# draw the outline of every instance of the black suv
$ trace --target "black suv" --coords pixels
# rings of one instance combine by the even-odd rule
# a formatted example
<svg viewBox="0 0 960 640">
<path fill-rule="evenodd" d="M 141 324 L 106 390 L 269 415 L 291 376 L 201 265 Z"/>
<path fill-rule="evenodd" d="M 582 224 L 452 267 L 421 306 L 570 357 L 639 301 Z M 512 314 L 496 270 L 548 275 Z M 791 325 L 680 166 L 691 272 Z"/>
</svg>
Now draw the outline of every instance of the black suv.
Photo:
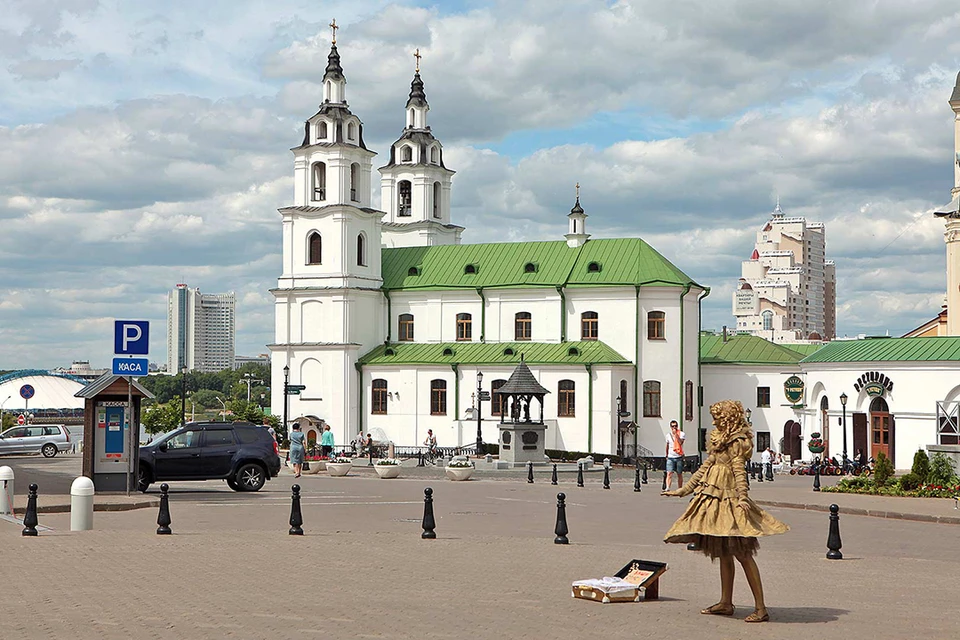
<svg viewBox="0 0 960 640">
<path fill-rule="evenodd" d="M 267 429 L 245 422 L 226 423 L 220 422 L 195 422 L 187 424 L 139 450 L 138 490 L 145 492 L 151 483 L 159 481 L 225 479 L 230 487 L 237 491 L 259 491 L 267 480 L 279 474 L 281 463 L 277 444 Z"/>
</svg>

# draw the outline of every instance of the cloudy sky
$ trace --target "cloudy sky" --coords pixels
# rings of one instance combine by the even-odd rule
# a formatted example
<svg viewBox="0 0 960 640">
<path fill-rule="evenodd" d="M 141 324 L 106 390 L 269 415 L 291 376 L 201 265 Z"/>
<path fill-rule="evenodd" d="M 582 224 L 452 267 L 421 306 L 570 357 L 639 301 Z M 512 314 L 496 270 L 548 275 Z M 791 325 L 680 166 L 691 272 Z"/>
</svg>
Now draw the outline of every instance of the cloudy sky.
<svg viewBox="0 0 960 640">
<path fill-rule="evenodd" d="M 447 165 L 454 169 L 453 220 L 467 227 L 463 241 L 561 239 L 577 180 L 594 237 L 641 236 L 713 292 L 704 304 L 704 328 L 733 324 L 730 298 L 743 261 L 779 194 L 785 213 L 827 223 L 827 254 L 838 263 L 838 333 L 901 334 L 936 314 L 946 289 L 943 226 L 930 212 L 947 201 L 953 182 L 953 115 L 947 103 L 960 66 L 960 7 L 955 0 L 702 0 L 487 0 L 381 2 L 376 0 L 167 0 L 0 0 L 0 313 L 0 369 L 65 366 L 80 358 L 105 367 L 112 356 L 112 319 L 147 319 L 153 321 L 152 360 L 165 363 L 166 292 L 180 281 L 207 292 L 238 293 L 238 354 L 259 354 L 272 339 L 273 313 L 270 289 L 280 271 L 280 207 L 292 203 L 292 147 L 300 142 L 303 120 L 315 113 L 330 39 L 327 23 L 335 16 L 351 108 L 364 120 L 367 145 L 382 157 L 401 129 L 416 47 L 420 47 L 433 131 L 445 145 Z"/>
</svg>

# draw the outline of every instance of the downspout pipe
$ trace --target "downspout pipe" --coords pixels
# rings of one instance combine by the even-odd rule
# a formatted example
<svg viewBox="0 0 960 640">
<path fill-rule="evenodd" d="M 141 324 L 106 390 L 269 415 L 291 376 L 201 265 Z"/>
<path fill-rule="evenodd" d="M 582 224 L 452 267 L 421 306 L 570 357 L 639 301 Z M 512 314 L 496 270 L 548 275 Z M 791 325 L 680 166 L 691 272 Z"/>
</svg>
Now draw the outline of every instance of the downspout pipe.
<svg viewBox="0 0 960 640">
<path fill-rule="evenodd" d="M 485 329 L 486 307 L 486 303 L 485 298 L 482 287 L 477 287 L 476 290 L 481 300 L 481 325 L 480 342 L 485 344 Z"/>
<path fill-rule="evenodd" d="M 680 302 L 680 353 L 679 362 L 680 366 L 679 385 L 679 411 L 680 415 L 679 424 L 683 425 L 685 416 L 684 397 L 684 348 L 685 344 L 684 321 L 684 299 L 692 287 L 692 283 L 688 283 L 685 287 L 679 298 Z M 699 343 L 699 334 L 697 338 Z"/>
<path fill-rule="evenodd" d="M 560 325 L 561 329 L 560 342 L 566 342 L 567 315 L 566 312 L 566 300 L 562 284 L 561 286 L 556 286 L 556 289 L 560 297 L 561 304 L 560 305 Z"/>
<path fill-rule="evenodd" d="M 365 431 L 363 418 L 364 414 L 363 407 L 363 402 L 365 394 L 363 386 L 363 367 L 362 363 L 358 362 L 354 364 L 358 374 L 358 428 L 356 431 Z M 348 430 L 346 437 L 350 438 L 355 431 Z"/>
<path fill-rule="evenodd" d="M 390 297 L 389 290 L 385 289 L 381 289 L 382 292 L 386 300 L 387 306 L 387 325 L 386 338 L 385 343 L 389 344 L 391 341 L 392 319 L 392 302 Z"/>
<path fill-rule="evenodd" d="M 633 388 L 633 408 L 635 428 L 634 429 L 634 451 L 635 457 L 639 457 L 639 449 L 638 445 L 639 437 L 639 421 L 640 417 L 639 408 L 640 405 L 638 393 L 639 385 L 639 368 L 641 353 L 640 318 L 640 293 L 641 289 L 640 285 L 635 285 L 636 310 L 635 315 L 635 331 L 634 335 L 636 342 L 636 356 L 634 365 Z M 619 427 L 619 418 L 618 420 L 618 429 Z"/>
<path fill-rule="evenodd" d="M 585 364 L 585 368 L 588 375 L 588 443 L 587 450 L 588 454 L 593 452 L 593 385 L 592 364 Z"/>
<path fill-rule="evenodd" d="M 451 363 L 451 368 L 453 372 L 454 376 L 454 414 L 458 423 L 460 420 L 460 406 L 459 402 L 460 398 L 460 377 L 457 363 Z M 458 446 L 463 445 L 458 434 Z"/>
<path fill-rule="evenodd" d="M 698 304 L 698 348 L 697 371 L 697 443 L 698 458 L 701 465 L 703 461 L 703 452 L 700 446 L 700 435 L 702 427 L 702 389 L 701 364 L 700 337 L 702 330 L 702 309 L 701 304 L 703 299 L 709 295 L 710 291 L 710 287 L 705 287 L 698 296 L 697 302 Z"/>
</svg>

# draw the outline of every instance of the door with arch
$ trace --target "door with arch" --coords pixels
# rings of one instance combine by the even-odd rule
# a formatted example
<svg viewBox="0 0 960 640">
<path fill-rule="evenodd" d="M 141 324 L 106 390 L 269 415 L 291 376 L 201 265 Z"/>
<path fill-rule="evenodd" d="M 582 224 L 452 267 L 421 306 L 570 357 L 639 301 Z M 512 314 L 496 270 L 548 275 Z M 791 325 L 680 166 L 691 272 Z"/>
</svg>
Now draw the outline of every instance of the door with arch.
<svg viewBox="0 0 960 640">
<path fill-rule="evenodd" d="M 881 452 L 893 462 L 894 446 L 894 418 L 891 414 L 887 402 L 881 397 L 875 397 L 870 403 L 870 432 L 871 456 L 875 458 Z"/>
<path fill-rule="evenodd" d="M 793 461 L 802 459 L 802 447 L 801 426 L 798 422 L 791 420 L 787 420 L 784 425 L 783 446 L 782 455 L 789 455 Z"/>
</svg>

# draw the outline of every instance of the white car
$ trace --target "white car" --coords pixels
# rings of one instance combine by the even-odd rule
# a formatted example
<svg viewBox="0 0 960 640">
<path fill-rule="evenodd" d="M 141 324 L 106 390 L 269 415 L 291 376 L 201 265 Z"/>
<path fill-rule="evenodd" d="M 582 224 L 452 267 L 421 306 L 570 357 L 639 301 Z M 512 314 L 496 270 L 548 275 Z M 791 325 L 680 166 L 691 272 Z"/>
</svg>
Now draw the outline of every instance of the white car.
<svg viewBox="0 0 960 640">
<path fill-rule="evenodd" d="M 12 454 L 39 453 L 48 458 L 56 456 L 60 452 L 65 452 L 70 450 L 72 446 L 69 430 L 63 425 L 51 424 L 33 424 L 14 427 L 0 434 L 0 455 Z"/>
</svg>

